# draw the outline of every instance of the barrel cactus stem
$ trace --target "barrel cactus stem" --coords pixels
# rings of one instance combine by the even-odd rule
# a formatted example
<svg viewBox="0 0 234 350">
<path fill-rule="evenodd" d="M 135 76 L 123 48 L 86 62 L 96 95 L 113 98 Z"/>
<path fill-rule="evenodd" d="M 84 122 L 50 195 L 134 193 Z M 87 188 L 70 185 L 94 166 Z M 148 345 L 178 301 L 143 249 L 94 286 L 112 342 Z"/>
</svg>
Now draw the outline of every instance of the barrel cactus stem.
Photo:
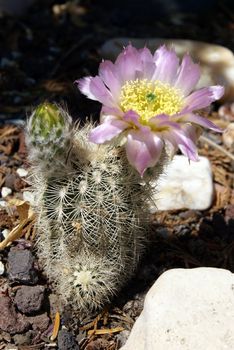
<svg viewBox="0 0 234 350">
<path fill-rule="evenodd" d="M 32 165 L 31 181 L 36 200 L 33 208 L 37 214 L 37 226 L 38 232 L 37 253 L 46 273 L 54 287 L 62 305 L 72 304 L 73 308 L 86 314 L 101 307 L 110 301 L 132 276 L 145 249 L 150 221 L 149 200 L 152 194 L 152 189 L 148 181 L 144 182 L 137 171 L 129 164 L 123 147 L 115 144 L 101 145 L 94 144 L 87 139 L 93 125 L 88 123 L 82 128 L 71 127 L 70 118 L 60 107 L 46 104 L 39 106 L 30 119 L 28 125 L 28 135 L 29 155 Z M 165 153 L 158 166 L 152 172 L 150 179 L 155 178 L 160 174 L 166 159 Z"/>
</svg>

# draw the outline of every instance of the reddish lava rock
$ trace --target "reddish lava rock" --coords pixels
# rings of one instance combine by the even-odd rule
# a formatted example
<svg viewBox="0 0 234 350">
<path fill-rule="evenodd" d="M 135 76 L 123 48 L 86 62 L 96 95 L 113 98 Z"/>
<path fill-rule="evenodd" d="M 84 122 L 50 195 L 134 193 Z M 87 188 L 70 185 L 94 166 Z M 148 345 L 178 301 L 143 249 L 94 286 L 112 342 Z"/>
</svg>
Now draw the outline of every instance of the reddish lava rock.
<svg viewBox="0 0 234 350">
<path fill-rule="evenodd" d="M 31 316 L 27 318 L 31 324 L 33 329 L 38 331 L 43 332 L 48 328 L 50 320 L 47 314 L 48 313 L 44 313 L 35 316 Z"/>
<path fill-rule="evenodd" d="M 98 339 L 92 341 L 87 345 L 86 350 L 102 350 L 107 349 L 107 348 L 109 345 L 109 341 L 105 339 L 100 339 L 102 338 Z"/>
<path fill-rule="evenodd" d="M 15 248 L 11 248 L 11 249 L 8 255 L 8 270 L 9 278 L 12 282 L 16 282 L 26 284 L 36 284 L 38 280 L 37 272 L 34 267 L 34 258 L 32 254 L 29 250 L 24 250 Z"/>
<path fill-rule="evenodd" d="M 20 313 L 16 313 L 16 311 L 12 303 L 10 298 L 5 296 L 0 296 L 0 311 L 1 309 L 0 318 L 0 329 L 11 334 L 22 333 L 29 329 L 30 325 L 30 324 L 26 318 L 22 315 Z"/>
<path fill-rule="evenodd" d="M 4 185 L 9 188 L 13 190 L 14 191 L 15 189 L 14 184 L 16 177 L 16 175 L 14 174 L 8 173 L 6 176 Z"/>
<path fill-rule="evenodd" d="M 58 338 L 58 349 L 61 350 L 79 350 L 79 347 L 75 340 L 74 336 L 68 331 L 65 329 L 63 329 L 59 331 Z"/>
<path fill-rule="evenodd" d="M 22 312 L 22 313 L 29 314 L 39 311 L 41 309 L 44 298 L 44 294 L 45 290 L 44 286 L 40 286 L 38 285 L 36 286 L 23 286 L 18 289 L 14 300 L 16 305 L 17 305 L 18 310 Z"/>
</svg>

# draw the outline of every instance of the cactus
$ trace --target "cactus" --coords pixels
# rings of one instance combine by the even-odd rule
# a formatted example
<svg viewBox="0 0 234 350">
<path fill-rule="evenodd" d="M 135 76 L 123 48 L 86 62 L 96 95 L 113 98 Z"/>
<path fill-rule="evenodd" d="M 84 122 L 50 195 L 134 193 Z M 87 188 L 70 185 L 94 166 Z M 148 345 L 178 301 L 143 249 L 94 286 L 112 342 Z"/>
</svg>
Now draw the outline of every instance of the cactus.
<svg viewBox="0 0 234 350">
<path fill-rule="evenodd" d="M 71 125 L 71 119 L 66 112 L 57 106 L 47 103 L 38 107 L 29 119 L 26 138 L 32 167 L 30 179 L 35 196 L 34 210 L 37 214 L 38 239 L 36 244 L 38 256 L 63 305 L 70 304 L 76 309 L 86 314 L 101 307 L 110 301 L 134 273 L 146 245 L 150 218 L 149 206 L 152 190 L 149 179 L 154 179 L 161 173 L 163 164 L 166 160 L 165 153 L 162 157 L 160 164 L 150 171 L 147 181 L 143 181 L 135 170 L 128 162 L 123 148 L 117 144 L 97 145 L 88 141 L 88 135 L 93 125 L 88 122 L 82 129 Z"/>
</svg>

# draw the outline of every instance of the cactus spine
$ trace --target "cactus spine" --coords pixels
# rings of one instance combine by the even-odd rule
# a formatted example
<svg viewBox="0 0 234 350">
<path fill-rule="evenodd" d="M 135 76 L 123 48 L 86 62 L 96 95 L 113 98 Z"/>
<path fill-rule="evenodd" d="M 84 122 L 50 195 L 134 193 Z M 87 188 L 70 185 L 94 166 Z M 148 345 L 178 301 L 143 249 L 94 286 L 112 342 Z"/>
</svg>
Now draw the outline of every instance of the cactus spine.
<svg viewBox="0 0 234 350">
<path fill-rule="evenodd" d="M 138 174 L 129 164 L 121 146 L 111 144 L 107 145 L 96 145 L 88 141 L 88 134 L 93 125 L 88 124 L 82 129 L 71 126 L 71 118 L 60 107 L 46 103 L 38 107 L 34 112 L 28 122 L 27 141 L 29 152 L 29 158 L 32 164 L 31 181 L 35 197 L 34 209 L 37 214 L 37 226 L 38 230 L 37 251 L 48 278 L 52 281 L 58 295 L 63 304 L 71 303 L 74 308 L 86 313 L 99 308 L 109 301 L 134 273 L 147 241 L 147 232 L 150 216 L 147 204 L 151 195 L 152 189 L 148 181 L 143 183 Z M 161 172 L 165 154 L 159 167 L 151 171 L 151 176 L 154 180 Z"/>
</svg>

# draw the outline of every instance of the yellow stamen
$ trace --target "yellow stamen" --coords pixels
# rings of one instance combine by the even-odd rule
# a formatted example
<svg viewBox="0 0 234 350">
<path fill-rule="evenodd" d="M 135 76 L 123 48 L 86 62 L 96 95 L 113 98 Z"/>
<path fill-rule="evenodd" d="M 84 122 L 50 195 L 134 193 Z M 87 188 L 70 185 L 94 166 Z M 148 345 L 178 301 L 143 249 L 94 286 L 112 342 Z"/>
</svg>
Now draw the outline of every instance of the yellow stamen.
<svg viewBox="0 0 234 350">
<path fill-rule="evenodd" d="M 178 113 L 181 109 L 183 102 L 183 96 L 180 90 L 170 86 L 169 84 L 158 81 L 152 82 L 145 79 L 141 80 L 137 79 L 135 80 L 126 82 L 123 86 L 121 90 L 120 102 L 122 110 L 125 112 L 131 109 L 137 112 L 140 116 L 140 122 L 143 124 L 147 124 L 150 118 L 154 116 L 159 114 L 163 114 L 172 115 Z"/>
</svg>

